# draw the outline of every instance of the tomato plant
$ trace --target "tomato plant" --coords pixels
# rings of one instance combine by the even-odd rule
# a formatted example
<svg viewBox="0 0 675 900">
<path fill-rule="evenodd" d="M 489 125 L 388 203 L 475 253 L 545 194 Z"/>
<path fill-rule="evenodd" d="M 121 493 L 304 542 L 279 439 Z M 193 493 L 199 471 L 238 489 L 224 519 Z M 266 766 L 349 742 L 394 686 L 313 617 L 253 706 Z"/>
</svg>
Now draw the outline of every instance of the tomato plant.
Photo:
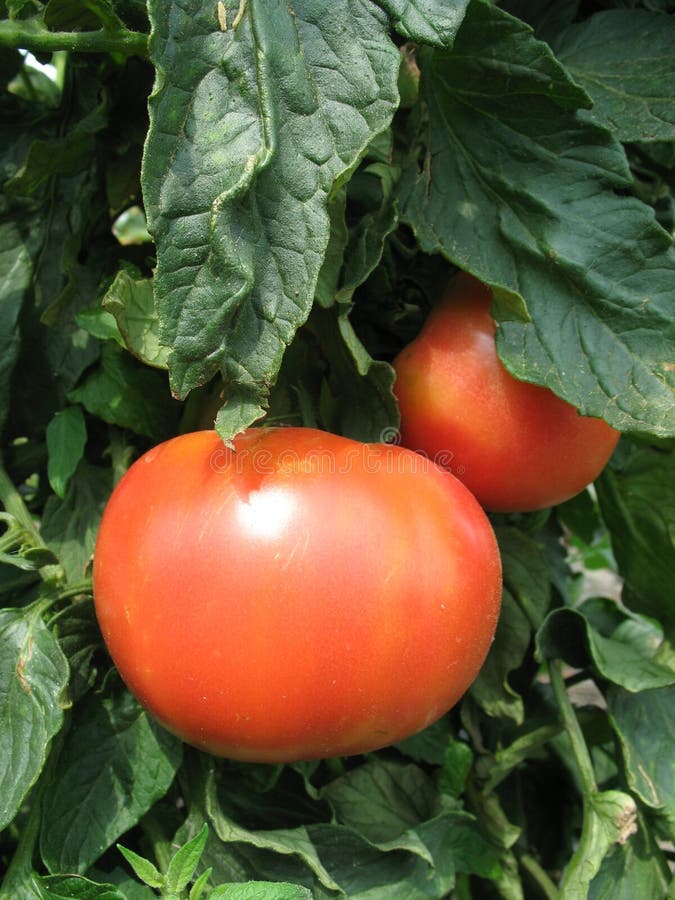
<svg viewBox="0 0 675 900">
<path fill-rule="evenodd" d="M 401 437 L 403 445 L 425 453 L 454 472 L 487 509 L 503 512 L 532 511 L 568 500 L 595 479 L 607 463 L 619 439 L 619 433 L 602 420 L 580 416 L 576 409 L 546 388 L 518 380 L 509 374 L 498 358 L 495 342 L 496 325 L 490 315 L 492 291 L 473 277 L 461 272 L 432 311 L 417 338 L 402 350 L 394 362 L 396 373 L 395 391 L 401 412 Z"/>
<path fill-rule="evenodd" d="M 665 897 L 672 879 L 675 811 L 671 714 L 675 689 L 675 367 L 675 0 L 86 0 L 0 0 L 0 900 L 203 898 L 252 895 L 269 900 L 452 900 Z M 466 488 L 432 466 L 433 455 L 480 493 L 500 549 L 503 585 L 499 621 L 486 659 L 468 689 L 493 626 L 493 610 L 479 622 L 495 571 L 462 543 Z M 434 369 L 448 374 L 421 392 L 432 323 L 452 322 L 451 351 L 434 352 Z M 401 370 L 406 351 L 416 354 L 405 375 L 421 429 L 411 437 Z M 468 300 L 441 296 L 457 271 Z M 296 427 L 321 433 L 301 449 Z M 357 448 L 349 473 L 330 468 Z M 475 321 L 476 354 L 460 320 Z M 275 452 L 249 462 L 257 440 Z M 433 724 L 400 741 L 454 701 Z"/>
<path fill-rule="evenodd" d="M 501 569 L 496 542 L 487 518 L 468 491 L 455 478 L 402 448 L 360 443 L 309 428 L 249 429 L 228 450 L 214 431 L 186 434 L 154 448 L 132 466 L 113 493 L 103 517 L 95 553 L 94 595 L 100 627 L 117 666 L 133 693 L 170 731 L 206 750 L 235 758 L 270 762 L 360 753 L 398 741 L 434 722 L 456 702 L 477 675 L 494 636 L 501 593 Z"/>
</svg>

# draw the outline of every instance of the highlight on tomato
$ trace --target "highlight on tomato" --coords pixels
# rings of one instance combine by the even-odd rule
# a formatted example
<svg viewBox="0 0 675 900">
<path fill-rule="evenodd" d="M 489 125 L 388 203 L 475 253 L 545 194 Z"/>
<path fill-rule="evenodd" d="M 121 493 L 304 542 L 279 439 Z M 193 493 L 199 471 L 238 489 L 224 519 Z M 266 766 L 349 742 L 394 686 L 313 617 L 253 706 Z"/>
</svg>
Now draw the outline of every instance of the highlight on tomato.
<svg viewBox="0 0 675 900">
<path fill-rule="evenodd" d="M 546 388 L 518 380 L 509 374 L 497 356 L 495 341 L 496 325 L 490 315 L 492 296 L 489 288 L 468 274 L 460 273 L 430 314 L 419 335 L 394 360 L 396 379 L 394 389 L 401 415 L 401 444 L 424 454 L 449 468 L 473 493 L 485 509 L 497 512 L 524 512 L 552 506 L 575 496 L 596 478 L 607 463 L 621 435 L 601 419 L 581 416 L 575 408 Z"/>
<path fill-rule="evenodd" d="M 182 739 L 212 753 L 248 761 L 280 762 L 365 752 L 396 742 L 434 722 L 455 704 L 476 677 L 493 639 L 501 598 L 501 564 L 495 537 L 486 515 L 469 491 L 455 478 L 418 454 L 397 446 L 361 443 L 310 428 L 250 428 L 228 449 L 213 430 L 186 434 L 151 449 L 130 468 L 114 491 L 103 516 L 94 557 L 94 603 L 104 639 L 125 683 L 152 715 Z"/>
</svg>

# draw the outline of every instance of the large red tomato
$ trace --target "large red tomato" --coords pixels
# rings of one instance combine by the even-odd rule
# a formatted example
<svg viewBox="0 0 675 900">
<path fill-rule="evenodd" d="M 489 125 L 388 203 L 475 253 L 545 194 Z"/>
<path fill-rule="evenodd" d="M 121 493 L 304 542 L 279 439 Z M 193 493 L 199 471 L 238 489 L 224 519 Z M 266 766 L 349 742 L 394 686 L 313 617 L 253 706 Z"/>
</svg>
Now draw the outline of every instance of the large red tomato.
<svg viewBox="0 0 675 900">
<path fill-rule="evenodd" d="M 445 296 L 432 311 L 419 336 L 401 352 L 394 362 L 396 377 L 394 389 L 401 412 L 401 440 L 405 446 L 424 453 L 446 467 L 465 483 L 485 508 L 499 512 L 528 511 L 554 505 L 572 497 L 593 481 L 609 460 L 620 434 L 600 419 L 580 416 L 575 408 L 545 388 L 517 380 L 508 373 L 497 356 L 494 337 L 496 326 L 490 315 L 491 290 L 464 272 L 455 278 Z"/>
<path fill-rule="evenodd" d="M 213 753 L 250 761 L 286 761 L 363 752 L 394 742 L 431 724 L 455 703 L 476 676 L 490 646 L 498 616 L 501 588 L 500 560 L 494 536 L 483 510 L 459 481 L 420 456 L 400 447 L 361 443 L 305 428 L 256 428 L 235 439 L 233 452 L 211 431 L 188 434 L 159 445 L 135 462 L 116 488 L 104 513 L 94 559 L 94 591 L 97 615 L 106 642 L 121 675 L 137 698 L 164 726 L 187 741 Z"/>
</svg>

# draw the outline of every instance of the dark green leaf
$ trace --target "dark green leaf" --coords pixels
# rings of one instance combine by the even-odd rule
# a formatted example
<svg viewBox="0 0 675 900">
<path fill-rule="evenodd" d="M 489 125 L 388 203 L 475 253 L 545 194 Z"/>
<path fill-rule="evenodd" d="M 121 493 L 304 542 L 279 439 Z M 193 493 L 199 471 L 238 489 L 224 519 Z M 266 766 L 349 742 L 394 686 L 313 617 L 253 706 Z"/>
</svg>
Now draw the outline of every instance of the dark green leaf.
<svg viewBox="0 0 675 900">
<path fill-rule="evenodd" d="M 314 0 L 297 0 L 293 3 L 248 1 L 234 28 L 237 3 L 222 4 L 220 32 L 215 7 L 193 0 L 187 4 L 149 4 L 154 27 L 150 54 L 158 69 L 143 175 L 149 225 L 159 247 L 156 287 L 163 342 L 174 349 L 169 363 L 173 388 L 179 396 L 208 381 L 219 368 L 228 386 L 227 402 L 218 419 L 219 432 L 227 439 L 261 415 L 269 386 L 275 379 L 285 347 L 309 312 L 329 235 L 327 197 L 336 181 L 346 176 L 374 135 L 388 127 L 397 101 L 398 51 L 388 36 L 386 17 L 373 6 L 360 5 L 357 16 L 345 0 L 327 6 Z"/>
<path fill-rule="evenodd" d="M 671 16 L 635 9 L 600 12 L 583 22 L 568 27 L 554 43 L 556 55 L 579 84 L 588 92 L 595 104 L 589 114 L 592 120 L 611 129 L 621 141 L 667 141 L 675 139 L 675 21 Z"/>
<path fill-rule="evenodd" d="M 71 402 L 80 403 L 89 413 L 111 424 L 126 428 L 159 442 L 175 431 L 176 417 L 166 378 L 161 373 L 140 366 L 114 343 L 108 342 L 102 346 L 100 367 L 87 376 L 82 384 L 71 391 L 68 396 Z"/>
<path fill-rule="evenodd" d="M 435 723 L 418 733 L 395 745 L 400 752 L 417 762 L 423 762 L 434 765 L 442 765 L 445 758 L 445 752 L 452 738 L 452 728 L 448 719 L 444 716 Z"/>
<path fill-rule="evenodd" d="M 422 171 L 410 170 L 405 178 L 403 218 L 412 226 L 423 250 L 436 252 L 495 287 L 498 353 L 509 371 L 518 378 L 545 385 L 586 414 L 604 418 L 619 429 L 666 435 L 675 433 L 672 355 L 674 320 L 672 314 L 675 259 L 671 238 L 656 223 L 651 209 L 614 191 L 629 189 L 631 181 L 623 149 L 611 136 L 571 111 L 584 102 L 584 95 L 568 78 L 545 44 L 536 41 L 528 28 L 487 3 L 475 2 L 470 6 L 452 51 L 421 53 L 422 87 L 430 110 L 426 137 L 427 155 Z M 526 301 L 528 319 L 517 304 L 520 297 Z"/>
<path fill-rule="evenodd" d="M 37 607 L 0 610 L 0 830 L 4 829 L 13 819 L 23 799 L 43 768 L 51 739 L 60 730 L 63 720 L 62 699 L 68 680 L 68 665 L 56 639 L 43 622 Z"/>
<path fill-rule="evenodd" d="M 117 15 L 110 0 L 64 0 L 49 0 L 44 12 L 44 21 L 48 28 L 58 31 L 72 31 L 92 29 L 101 27 L 113 30 L 124 26 Z"/>
<path fill-rule="evenodd" d="M 515 527 L 501 526 L 496 529 L 502 562 L 504 583 L 518 603 L 534 629 L 540 626 L 548 610 L 551 600 L 549 565 L 543 547 L 533 538 Z"/>
<path fill-rule="evenodd" d="M 51 872 L 67 871 L 83 872 L 122 834 L 138 822 L 141 817 L 167 790 L 181 761 L 182 744 L 153 722 L 126 691 L 118 697 L 101 701 L 99 697 L 93 697 L 77 707 L 78 716 L 64 742 L 53 779 L 45 791 L 40 843 L 43 860 Z"/>
<path fill-rule="evenodd" d="M 48 455 L 48 476 L 50 484 L 57 496 L 63 499 L 70 479 L 75 472 L 83 456 L 87 438 L 86 424 L 81 409 L 73 406 L 56 413 L 47 428 L 46 436 Z"/>
<path fill-rule="evenodd" d="M 328 784 L 321 793 L 334 809 L 337 821 L 354 829 L 374 843 L 382 843 L 397 838 L 410 828 L 433 817 L 435 810 L 436 799 L 433 782 L 418 766 L 388 763 L 384 761 L 373 761 L 357 768 Z"/>
<path fill-rule="evenodd" d="M 45 900 L 126 900 L 125 896 L 113 885 L 97 883 L 81 876 L 73 875 L 57 875 L 38 878 L 38 884 L 41 897 Z"/>
<path fill-rule="evenodd" d="M 635 610 L 655 617 L 663 624 L 669 637 L 675 636 L 675 595 L 673 591 L 673 572 L 675 568 L 675 546 L 673 542 L 675 531 L 675 453 L 641 447 L 631 454 L 624 464 L 607 468 L 597 483 L 598 498 L 602 515 L 609 530 L 613 549 L 620 572 L 625 580 L 624 601 Z"/>
<path fill-rule="evenodd" d="M 316 336 L 329 365 L 327 386 L 328 394 L 324 399 L 322 414 L 327 429 L 356 440 L 376 442 L 392 441 L 397 436 L 399 419 L 396 403 L 393 393 L 394 372 L 390 364 L 372 358 L 357 336 L 350 322 L 348 310 L 339 304 L 327 309 L 315 307 L 308 325 Z"/>
<path fill-rule="evenodd" d="M 529 645 L 532 630 L 527 618 L 514 599 L 509 590 L 505 588 L 502 600 L 502 609 L 494 641 L 487 658 L 479 674 L 470 689 L 470 695 L 489 716 L 508 718 L 519 724 L 523 721 L 524 711 L 522 698 L 508 683 L 508 674 L 520 666 Z"/>
<path fill-rule="evenodd" d="M 563 29 L 572 23 L 578 11 L 580 4 L 580 0 L 508 0 L 500 5 L 504 10 L 526 22 L 533 28 L 536 35 L 539 39 L 551 43 Z"/>
<path fill-rule="evenodd" d="M 410 40 L 440 46 L 451 47 L 464 15 L 469 0 L 377 0 L 380 6 L 388 12 L 395 27 L 401 35 Z"/>
<path fill-rule="evenodd" d="M 111 470 L 95 466 L 83 461 L 70 481 L 64 500 L 50 497 L 45 506 L 41 534 L 47 545 L 54 553 L 63 567 L 70 583 L 78 583 L 82 581 L 92 556 L 101 515 L 112 488 Z"/>
<path fill-rule="evenodd" d="M 612 689 L 608 696 L 609 711 L 624 757 L 628 785 L 646 805 L 664 812 L 670 822 L 671 831 L 675 837 L 675 732 L 672 712 L 675 699 L 675 688 L 671 686 L 633 694 L 619 688 Z"/>
<path fill-rule="evenodd" d="M 76 701 L 86 691 L 93 674 L 90 665 L 94 652 L 100 648 L 102 641 L 101 633 L 95 615 L 92 599 L 80 599 L 67 606 L 50 624 L 68 661 L 70 672 L 70 681 L 68 687 L 69 700 Z"/>
<path fill-rule="evenodd" d="M 118 273 L 103 299 L 103 308 L 114 315 L 127 348 L 144 363 L 160 368 L 167 369 L 168 349 L 159 342 L 159 322 L 155 306 L 151 279 L 142 278 L 136 270 L 124 268 Z"/>
<path fill-rule="evenodd" d="M 32 265 L 29 252 L 17 223 L 4 217 L 0 205 L 0 432 L 4 426 L 9 406 L 9 390 L 11 376 L 18 357 L 20 341 L 17 324 L 26 293 L 29 286 L 32 272 Z"/>
</svg>

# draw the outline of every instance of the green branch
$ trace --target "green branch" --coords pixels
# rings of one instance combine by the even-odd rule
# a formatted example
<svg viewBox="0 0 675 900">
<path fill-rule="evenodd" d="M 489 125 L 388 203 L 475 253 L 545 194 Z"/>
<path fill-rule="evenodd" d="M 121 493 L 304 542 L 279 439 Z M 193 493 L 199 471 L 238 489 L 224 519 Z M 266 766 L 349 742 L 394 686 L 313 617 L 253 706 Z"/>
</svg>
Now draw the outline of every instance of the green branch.
<svg viewBox="0 0 675 900">
<path fill-rule="evenodd" d="M 35 21 L 1 20 L 0 25 L 0 46 L 15 49 L 23 49 L 33 52 L 49 52 L 62 51 L 98 53 L 102 52 L 119 53 L 126 56 L 134 55 L 147 57 L 147 48 L 148 36 L 143 33 L 131 31 L 124 28 L 109 29 L 103 28 L 91 31 L 73 32 L 50 31 Z"/>
</svg>

